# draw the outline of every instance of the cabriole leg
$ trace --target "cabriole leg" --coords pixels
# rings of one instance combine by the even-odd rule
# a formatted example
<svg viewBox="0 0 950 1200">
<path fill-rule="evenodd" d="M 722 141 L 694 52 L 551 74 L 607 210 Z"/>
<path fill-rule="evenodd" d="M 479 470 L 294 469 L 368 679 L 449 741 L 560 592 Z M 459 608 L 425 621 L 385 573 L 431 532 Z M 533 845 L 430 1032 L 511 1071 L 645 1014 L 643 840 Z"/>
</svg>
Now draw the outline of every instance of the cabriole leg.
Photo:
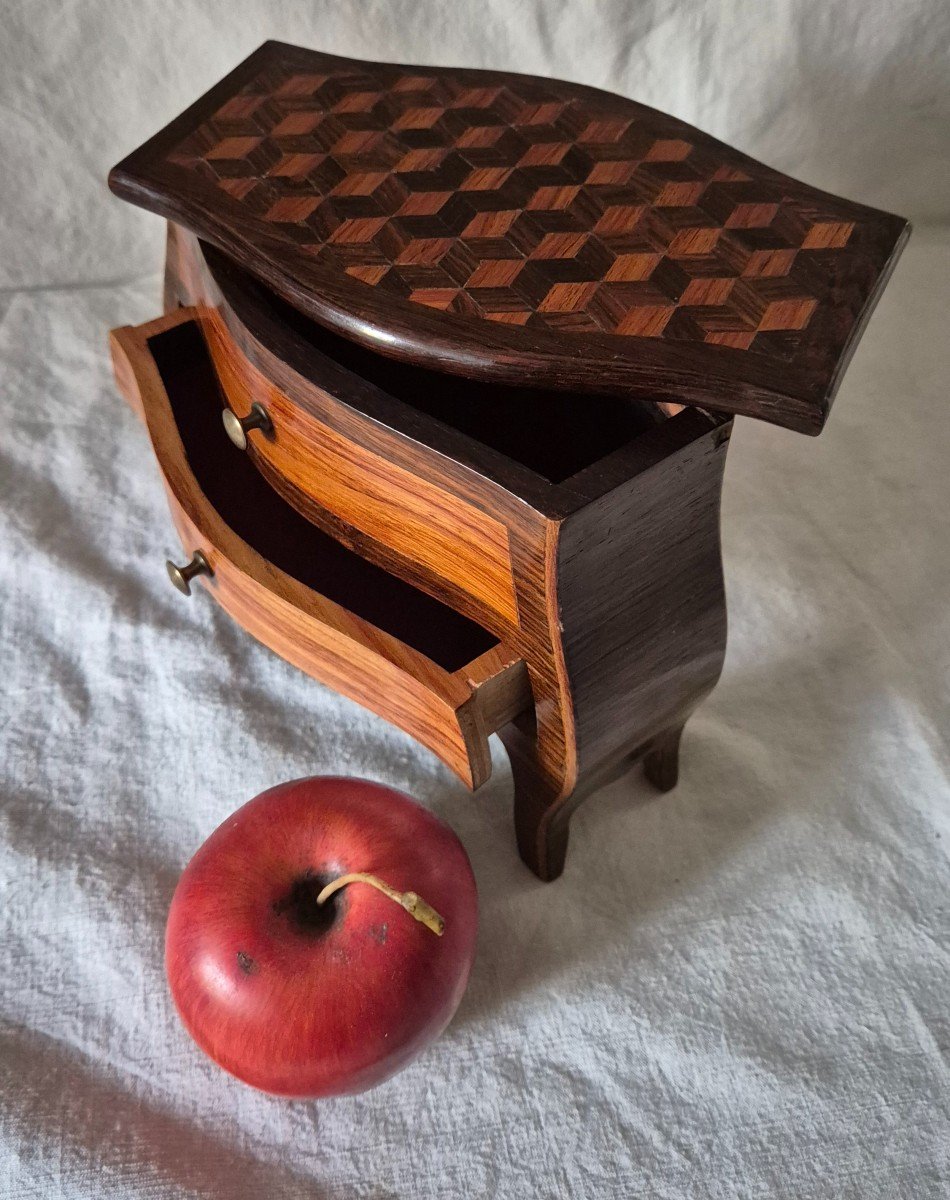
<svg viewBox="0 0 950 1200">
<path fill-rule="evenodd" d="M 679 763 L 679 749 L 684 725 L 680 725 L 667 731 L 656 739 L 644 757 L 644 773 L 651 784 L 662 792 L 671 791 L 678 783 Z"/>
<path fill-rule="evenodd" d="M 514 820 L 518 847 L 521 858 L 533 873 L 543 881 L 552 881 L 562 874 L 568 843 L 568 829 L 571 797 L 562 782 L 550 778 L 539 761 L 532 741 L 511 724 L 499 734 L 509 754 L 514 784 Z"/>
</svg>

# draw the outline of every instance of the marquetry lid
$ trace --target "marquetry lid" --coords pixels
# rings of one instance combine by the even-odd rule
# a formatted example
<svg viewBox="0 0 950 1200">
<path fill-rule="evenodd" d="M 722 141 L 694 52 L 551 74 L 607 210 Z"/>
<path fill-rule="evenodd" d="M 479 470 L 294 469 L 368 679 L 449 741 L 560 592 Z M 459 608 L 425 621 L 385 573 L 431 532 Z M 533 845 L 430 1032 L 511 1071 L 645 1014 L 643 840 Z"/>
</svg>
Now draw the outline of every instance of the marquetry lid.
<svg viewBox="0 0 950 1200">
<path fill-rule="evenodd" d="M 514 74 L 360 62 L 270 42 L 110 173 L 115 193 L 191 228 L 240 262 L 310 318 L 387 355 L 467 376 L 572 389 L 588 405 L 596 393 L 633 394 L 755 416 L 813 434 L 823 426 L 843 367 L 909 230 L 905 220 L 807 187 L 653 108 L 589 87 Z"/>
</svg>

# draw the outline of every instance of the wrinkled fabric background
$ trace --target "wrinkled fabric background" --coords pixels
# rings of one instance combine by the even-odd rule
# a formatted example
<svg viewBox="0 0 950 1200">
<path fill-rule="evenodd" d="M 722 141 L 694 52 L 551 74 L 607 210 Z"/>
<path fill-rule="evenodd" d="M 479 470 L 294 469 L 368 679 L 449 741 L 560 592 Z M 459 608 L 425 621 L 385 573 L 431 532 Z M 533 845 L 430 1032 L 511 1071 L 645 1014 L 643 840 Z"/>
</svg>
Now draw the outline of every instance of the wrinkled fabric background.
<svg viewBox="0 0 950 1200">
<path fill-rule="evenodd" d="M 282 0 L 7 3 L 0 10 L 0 495 L 0 1195 L 7 1197 L 502 1197 L 933 1198 L 950 1196 L 948 849 L 950 845 L 948 433 L 950 214 L 948 9 L 943 0 L 740 1 L 476 0 L 293 4 Z M 741 420 L 732 443 L 722 512 L 731 637 L 723 681 L 687 727 L 680 787 L 661 799 L 633 771 L 579 810 L 564 878 L 544 887 L 518 863 L 510 825 L 511 780 L 499 745 L 492 780 L 473 798 L 432 756 L 390 726 L 304 677 L 252 641 L 201 594 L 187 603 L 168 587 L 161 562 L 177 547 L 146 437 L 114 392 L 106 354 L 106 329 L 158 315 L 162 222 L 107 195 L 106 170 L 269 36 L 367 58 L 513 68 L 597 83 L 668 110 L 808 181 L 915 218 L 918 228 L 847 375 L 828 429 L 818 441 Z M 454 825 L 471 855 L 482 894 L 481 946 L 470 988 L 452 1028 L 420 1061 L 374 1093 L 321 1104 L 279 1102 L 250 1091 L 205 1062 L 179 1027 L 164 986 L 163 917 L 180 870 L 204 837 L 242 801 L 275 782 L 314 772 L 356 772 L 408 790 Z"/>
</svg>

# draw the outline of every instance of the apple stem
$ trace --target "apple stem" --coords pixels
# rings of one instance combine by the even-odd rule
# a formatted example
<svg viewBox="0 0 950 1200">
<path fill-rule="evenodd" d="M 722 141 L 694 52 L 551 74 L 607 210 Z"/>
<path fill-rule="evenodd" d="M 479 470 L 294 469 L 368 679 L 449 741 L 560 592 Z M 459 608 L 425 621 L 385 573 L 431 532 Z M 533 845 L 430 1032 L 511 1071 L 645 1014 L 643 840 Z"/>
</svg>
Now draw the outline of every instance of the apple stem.
<svg viewBox="0 0 950 1200">
<path fill-rule="evenodd" d="M 416 919 L 438 936 L 442 936 L 445 928 L 445 922 L 442 916 L 417 894 L 411 891 L 401 893 L 377 877 L 368 873 L 357 872 L 343 875 L 331 881 L 319 893 L 315 902 L 321 906 L 334 892 L 351 883 L 360 882 L 371 885 L 401 906 Z"/>
</svg>

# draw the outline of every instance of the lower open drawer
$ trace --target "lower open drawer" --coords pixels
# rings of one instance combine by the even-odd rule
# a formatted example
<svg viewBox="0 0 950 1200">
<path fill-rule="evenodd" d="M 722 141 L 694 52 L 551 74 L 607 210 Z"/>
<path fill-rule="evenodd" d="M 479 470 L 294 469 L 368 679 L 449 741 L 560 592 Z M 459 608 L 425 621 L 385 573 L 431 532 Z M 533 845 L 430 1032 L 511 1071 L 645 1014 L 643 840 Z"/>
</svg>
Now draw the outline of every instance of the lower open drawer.
<svg viewBox="0 0 950 1200">
<path fill-rule="evenodd" d="M 478 624 L 357 555 L 308 521 L 276 494 L 247 459 L 228 442 L 220 422 L 222 402 L 214 372 L 193 310 L 184 309 L 146 325 L 116 329 L 111 336 L 114 369 L 120 390 L 144 420 L 165 481 L 173 517 L 187 555 L 201 550 L 212 573 L 201 578 L 224 609 L 257 639 L 306 672 L 393 722 L 435 752 L 471 787 L 477 787 L 491 772 L 487 737 L 532 703 L 525 666 L 515 652 Z"/>
</svg>

